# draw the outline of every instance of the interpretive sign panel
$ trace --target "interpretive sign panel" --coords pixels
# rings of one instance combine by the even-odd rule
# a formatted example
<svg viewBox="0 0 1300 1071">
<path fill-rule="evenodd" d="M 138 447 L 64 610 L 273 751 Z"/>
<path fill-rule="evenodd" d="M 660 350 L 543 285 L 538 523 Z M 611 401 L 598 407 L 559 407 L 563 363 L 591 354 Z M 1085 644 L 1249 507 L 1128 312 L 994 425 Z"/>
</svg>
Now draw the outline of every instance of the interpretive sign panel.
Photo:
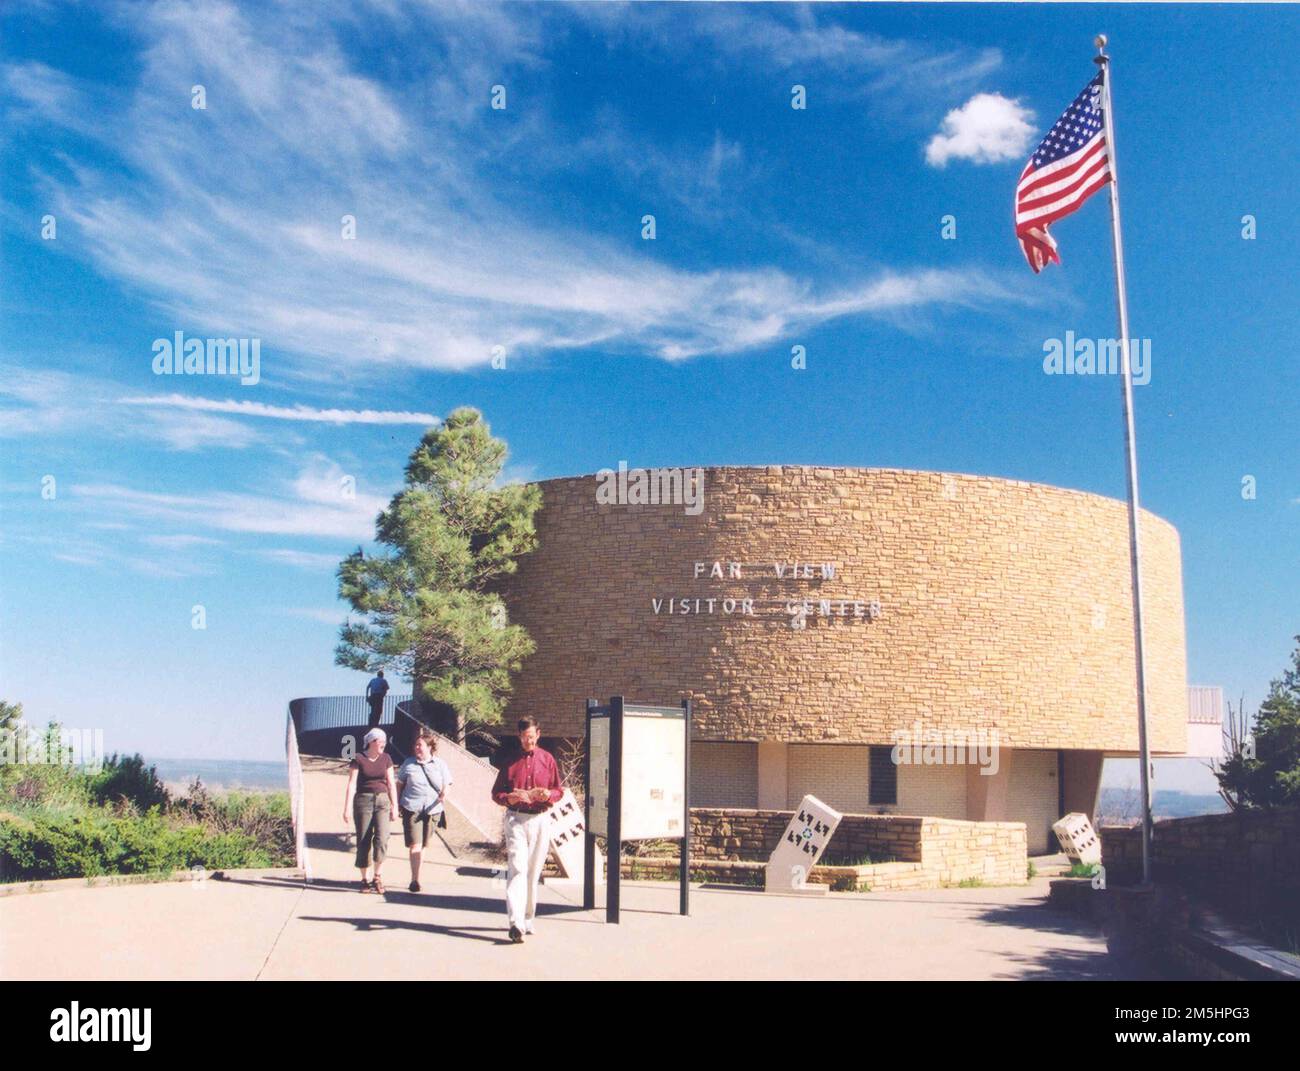
<svg viewBox="0 0 1300 1071">
<path fill-rule="evenodd" d="M 587 704 L 586 795 L 586 833 L 584 847 L 584 906 L 594 907 L 594 885 L 585 872 L 594 873 L 595 837 L 607 840 L 608 868 L 607 921 L 619 921 L 619 863 L 624 840 L 671 839 L 680 840 L 680 912 L 687 915 L 689 906 L 689 806 L 688 779 L 691 708 L 688 700 L 677 707 L 627 704 L 621 696 L 614 696 L 605 707 L 590 699 Z"/>
</svg>

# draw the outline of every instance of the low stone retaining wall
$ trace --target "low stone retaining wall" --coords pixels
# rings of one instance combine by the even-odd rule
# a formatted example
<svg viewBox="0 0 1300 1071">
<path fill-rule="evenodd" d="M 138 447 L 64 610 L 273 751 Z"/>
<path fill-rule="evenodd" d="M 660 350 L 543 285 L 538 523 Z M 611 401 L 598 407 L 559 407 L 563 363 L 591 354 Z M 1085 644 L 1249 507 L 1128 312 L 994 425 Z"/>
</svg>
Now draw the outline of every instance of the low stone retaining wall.
<svg viewBox="0 0 1300 1071">
<path fill-rule="evenodd" d="M 1250 810 L 1158 821 L 1154 824 L 1152 844 L 1153 878 L 1177 883 L 1196 892 L 1235 915 L 1300 919 L 1300 807 Z M 1106 826 L 1099 831 L 1107 882 L 1125 884 L 1141 880 L 1141 827 Z"/>
<path fill-rule="evenodd" d="M 978 822 L 915 816 L 877 815 L 845 815 L 828 845 L 821 864 L 813 869 L 809 880 L 842 889 L 867 888 L 877 890 L 922 889 L 969 882 L 989 884 L 1024 884 L 1027 879 L 1027 837 L 1024 823 Z M 692 869 L 712 881 L 744 876 L 746 882 L 761 884 L 762 869 L 794 812 L 744 809 L 700 809 L 691 810 Z M 645 877 L 676 875 L 676 860 L 663 857 L 677 848 L 667 846 L 638 857 L 633 867 L 625 862 L 623 872 L 629 876 L 639 867 Z"/>
<path fill-rule="evenodd" d="M 739 861 L 766 861 L 776 846 L 794 811 L 695 808 L 691 810 L 692 852 L 697 858 Z M 921 862 L 922 823 L 942 820 L 890 815 L 844 815 L 825 853 L 830 858 L 860 858 L 869 856 L 873 861 Z"/>
</svg>

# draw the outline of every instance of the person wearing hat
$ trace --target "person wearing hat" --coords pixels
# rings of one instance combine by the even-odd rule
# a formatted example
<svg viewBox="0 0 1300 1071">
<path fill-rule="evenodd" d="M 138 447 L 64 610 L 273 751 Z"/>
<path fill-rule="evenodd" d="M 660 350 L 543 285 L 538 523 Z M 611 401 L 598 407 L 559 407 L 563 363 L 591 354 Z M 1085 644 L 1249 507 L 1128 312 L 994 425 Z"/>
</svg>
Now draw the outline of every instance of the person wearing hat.
<svg viewBox="0 0 1300 1071">
<path fill-rule="evenodd" d="M 364 749 L 351 759 L 343 813 L 344 821 L 352 820 L 355 824 L 357 847 L 355 864 L 360 871 L 360 891 L 384 894 L 385 890 L 380 873 L 386 850 L 390 821 L 396 821 L 399 813 L 398 799 L 392 758 L 386 752 L 387 737 L 383 729 L 371 728 L 363 738 Z"/>
</svg>

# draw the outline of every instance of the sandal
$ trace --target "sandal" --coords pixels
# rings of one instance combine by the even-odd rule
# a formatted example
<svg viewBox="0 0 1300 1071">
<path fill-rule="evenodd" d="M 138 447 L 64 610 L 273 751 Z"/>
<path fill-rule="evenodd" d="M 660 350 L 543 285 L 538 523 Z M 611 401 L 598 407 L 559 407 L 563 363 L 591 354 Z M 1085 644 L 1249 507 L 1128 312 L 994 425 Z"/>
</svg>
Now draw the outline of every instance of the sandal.
<svg viewBox="0 0 1300 1071">
<path fill-rule="evenodd" d="M 381 895 L 385 894 L 385 888 L 382 881 L 378 876 L 372 881 L 372 887 L 374 892 Z"/>
<path fill-rule="evenodd" d="M 359 883 L 359 891 L 363 894 L 370 893 L 372 890 L 372 882 L 365 880 L 361 880 Z"/>
</svg>

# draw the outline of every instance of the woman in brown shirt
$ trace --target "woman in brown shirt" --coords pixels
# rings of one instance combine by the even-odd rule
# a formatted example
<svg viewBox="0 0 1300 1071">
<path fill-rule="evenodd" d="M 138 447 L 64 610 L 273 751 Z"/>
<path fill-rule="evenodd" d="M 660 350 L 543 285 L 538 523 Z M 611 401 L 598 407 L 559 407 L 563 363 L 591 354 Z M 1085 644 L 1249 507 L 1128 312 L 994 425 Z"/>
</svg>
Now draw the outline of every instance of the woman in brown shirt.
<svg viewBox="0 0 1300 1071">
<path fill-rule="evenodd" d="M 360 892 L 385 893 L 380 871 L 385 855 L 390 822 L 398 819 L 398 800 L 392 758 L 386 752 L 386 733 L 375 727 L 364 736 L 364 750 L 353 758 L 350 764 L 343 816 L 345 823 L 351 818 L 355 825 L 357 845 L 356 865 L 360 872 Z M 373 880 L 370 874 L 373 859 Z"/>
</svg>

